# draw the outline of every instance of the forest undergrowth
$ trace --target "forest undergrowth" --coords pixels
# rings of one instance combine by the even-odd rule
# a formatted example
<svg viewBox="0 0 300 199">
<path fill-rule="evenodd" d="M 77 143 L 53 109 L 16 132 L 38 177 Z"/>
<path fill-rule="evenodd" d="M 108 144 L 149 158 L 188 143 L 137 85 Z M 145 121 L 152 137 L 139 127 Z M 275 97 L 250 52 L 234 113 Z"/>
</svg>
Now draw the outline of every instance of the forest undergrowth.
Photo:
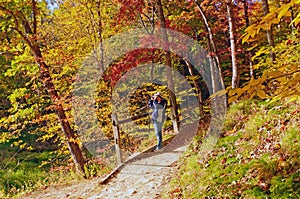
<svg viewBox="0 0 300 199">
<path fill-rule="evenodd" d="M 231 105 L 227 113 L 223 131 L 215 147 L 205 156 L 199 156 L 199 150 L 205 133 L 200 132 L 194 139 L 186 153 L 177 164 L 178 170 L 167 188 L 166 194 L 160 193 L 162 198 L 243 198 L 297 198 L 300 193 L 300 160 L 299 156 L 300 146 L 300 137 L 299 133 L 300 121 L 300 97 L 273 103 L 268 101 L 248 100 Z M 45 189 L 50 186 L 66 185 L 81 180 L 72 169 L 72 164 L 56 167 L 45 163 L 50 160 L 58 161 L 57 157 L 51 151 L 37 152 L 21 152 L 17 153 L 11 148 L 1 160 L 1 193 L 0 198 L 9 198 L 22 193 Z M 89 177 L 98 176 L 104 173 L 106 168 L 103 163 L 91 159 L 87 169 Z"/>
<path fill-rule="evenodd" d="M 266 101 L 249 100 L 237 103 L 231 106 L 227 113 L 224 129 L 215 147 L 205 156 L 201 157 L 198 150 L 201 144 L 202 136 L 197 136 L 184 157 L 179 163 L 178 172 L 170 184 L 168 194 L 164 194 L 162 198 L 298 198 L 300 194 L 300 136 L 299 132 L 300 124 L 300 97 L 275 103 L 270 103 Z"/>
</svg>

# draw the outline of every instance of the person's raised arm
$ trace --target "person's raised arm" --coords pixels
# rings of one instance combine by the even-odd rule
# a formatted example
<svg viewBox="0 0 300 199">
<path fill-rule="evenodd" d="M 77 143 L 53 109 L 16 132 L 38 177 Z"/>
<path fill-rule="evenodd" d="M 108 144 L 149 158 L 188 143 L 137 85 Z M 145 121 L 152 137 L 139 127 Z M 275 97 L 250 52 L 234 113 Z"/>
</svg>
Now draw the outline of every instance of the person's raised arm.
<svg viewBox="0 0 300 199">
<path fill-rule="evenodd" d="M 154 100 L 152 96 L 151 99 L 148 100 L 148 105 L 151 109 L 153 106 L 153 104 Z"/>
</svg>

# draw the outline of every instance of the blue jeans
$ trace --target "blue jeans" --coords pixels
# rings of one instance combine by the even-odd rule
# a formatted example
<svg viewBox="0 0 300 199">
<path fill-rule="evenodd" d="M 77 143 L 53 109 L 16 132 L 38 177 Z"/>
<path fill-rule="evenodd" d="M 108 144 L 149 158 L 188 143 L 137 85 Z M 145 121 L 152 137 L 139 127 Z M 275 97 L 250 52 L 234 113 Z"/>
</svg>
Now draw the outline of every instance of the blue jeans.
<svg viewBox="0 0 300 199">
<path fill-rule="evenodd" d="M 161 149 L 163 144 L 162 141 L 162 129 L 163 123 L 154 121 L 153 120 L 154 124 L 154 128 L 157 139 L 157 149 Z"/>
</svg>

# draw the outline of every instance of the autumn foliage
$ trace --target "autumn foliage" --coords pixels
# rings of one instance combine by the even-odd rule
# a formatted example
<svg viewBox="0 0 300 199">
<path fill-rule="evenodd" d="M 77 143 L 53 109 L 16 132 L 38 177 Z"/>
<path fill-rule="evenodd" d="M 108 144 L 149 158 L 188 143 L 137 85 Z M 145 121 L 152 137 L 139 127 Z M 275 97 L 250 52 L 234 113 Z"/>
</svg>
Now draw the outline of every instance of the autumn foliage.
<svg viewBox="0 0 300 199">
<path fill-rule="evenodd" d="M 4 151 L 11 147 L 18 152 L 30 153 L 49 150 L 49 158 L 41 156 L 44 165 L 61 166 L 79 168 L 82 176 L 92 176 L 87 173 L 92 164 L 98 161 L 90 157 L 84 146 L 74 117 L 73 102 L 74 83 L 78 72 L 87 58 L 94 57 L 93 62 L 101 73 L 96 91 L 95 104 L 98 119 L 108 141 L 112 141 L 111 117 L 112 109 L 110 102 L 115 86 L 132 69 L 141 65 L 150 64 L 145 73 L 151 73 L 151 64 L 169 65 L 187 79 L 193 91 L 198 97 L 203 114 L 209 114 L 210 99 L 207 88 L 196 66 L 189 65 L 186 58 L 162 49 L 162 46 L 172 47 L 186 53 L 193 53 L 195 49 L 189 46 L 180 38 L 169 40 L 171 36 L 156 38 L 156 31 L 162 27 L 182 33 L 195 41 L 206 50 L 207 68 L 217 68 L 220 74 L 222 83 L 226 89 L 219 92 L 220 95 L 227 94 L 229 107 L 243 100 L 259 100 L 268 104 L 279 103 L 283 100 L 297 101 L 300 91 L 300 59 L 300 0 L 266 0 L 262 1 L 240 0 L 233 1 L 203 0 L 172 1 L 142 0 L 79 0 L 47 1 L 26 0 L 22 1 L 12 0 L 3 0 L 0 5 L 0 120 L 0 149 Z M 143 47 L 122 54 L 106 66 L 105 53 L 108 48 L 104 42 L 115 35 L 136 28 L 144 30 L 147 35 L 140 40 Z M 287 158 L 281 154 L 282 149 L 291 150 L 288 146 L 277 145 L 277 138 L 272 137 L 266 138 L 259 137 L 254 147 L 257 151 L 266 150 L 261 146 L 265 143 L 270 143 L 269 152 L 276 167 L 273 172 L 285 171 L 284 176 L 292 173 L 286 165 L 292 164 L 283 159 L 295 157 L 290 150 Z M 255 186 L 268 191 L 270 182 L 263 170 L 256 173 L 252 170 L 246 170 L 250 176 L 257 175 Z M 241 196 L 240 191 L 246 191 L 245 181 L 251 180 L 244 176 L 235 181 L 234 192 L 237 196 Z M 140 144 L 141 140 L 137 137 L 138 143 L 134 143 L 135 137 L 124 131 L 124 146 Z M 3 189 L 6 195 L 15 186 L 9 175 L 5 175 L 6 179 L 0 182 L 7 187 Z M 7 157 L 14 153 L 8 152 L 0 162 L 0 173 L 8 169 Z M 284 119 L 280 117 L 281 124 L 275 124 L 276 134 L 285 129 Z M 249 165 L 256 167 L 264 166 L 265 160 L 271 157 L 267 156 Z M 230 162 L 232 157 L 225 157 L 219 160 L 224 167 Z M 270 124 L 266 123 L 261 126 L 263 133 L 275 133 L 268 130 Z M 174 93 L 173 107 L 187 99 L 177 99 Z M 242 135 L 244 140 L 238 138 L 236 144 L 246 144 L 247 135 Z M 158 89 L 160 85 L 152 85 L 146 92 Z M 210 84 L 214 83 L 214 73 L 209 73 Z M 219 149 L 211 154 L 226 154 L 226 152 Z M 131 112 L 139 111 L 137 106 L 132 105 Z M 254 115 L 256 107 L 250 107 L 250 113 Z M 220 178 L 229 179 L 228 175 L 219 175 Z M 124 87 L 121 93 L 130 93 Z M 133 151 L 137 146 L 127 147 Z M 229 128 L 224 135 L 231 134 Z M 254 156 L 262 154 L 252 151 Z M 180 192 L 179 188 L 172 194 Z M 104 164 L 105 158 L 99 161 Z M 148 97 L 146 93 L 141 99 Z M 17 171 L 17 163 L 13 168 Z M 206 168 L 206 163 L 200 166 Z M 231 128 L 238 128 L 235 124 Z M 242 159 L 237 161 L 251 161 Z M 24 180 L 18 184 L 24 184 Z"/>
</svg>

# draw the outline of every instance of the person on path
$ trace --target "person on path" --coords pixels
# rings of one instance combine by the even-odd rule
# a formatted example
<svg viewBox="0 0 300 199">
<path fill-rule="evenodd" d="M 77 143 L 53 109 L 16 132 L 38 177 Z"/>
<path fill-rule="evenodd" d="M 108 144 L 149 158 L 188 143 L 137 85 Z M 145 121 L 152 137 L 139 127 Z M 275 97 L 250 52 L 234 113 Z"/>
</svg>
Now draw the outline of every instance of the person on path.
<svg viewBox="0 0 300 199">
<path fill-rule="evenodd" d="M 153 110 L 152 116 L 152 120 L 154 124 L 154 128 L 157 139 L 157 145 L 156 150 L 162 149 L 163 145 L 162 140 L 162 129 L 165 119 L 165 115 L 167 104 L 167 100 L 162 97 L 160 93 L 161 92 L 158 92 L 152 96 L 148 103 L 148 104 Z"/>
</svg>

